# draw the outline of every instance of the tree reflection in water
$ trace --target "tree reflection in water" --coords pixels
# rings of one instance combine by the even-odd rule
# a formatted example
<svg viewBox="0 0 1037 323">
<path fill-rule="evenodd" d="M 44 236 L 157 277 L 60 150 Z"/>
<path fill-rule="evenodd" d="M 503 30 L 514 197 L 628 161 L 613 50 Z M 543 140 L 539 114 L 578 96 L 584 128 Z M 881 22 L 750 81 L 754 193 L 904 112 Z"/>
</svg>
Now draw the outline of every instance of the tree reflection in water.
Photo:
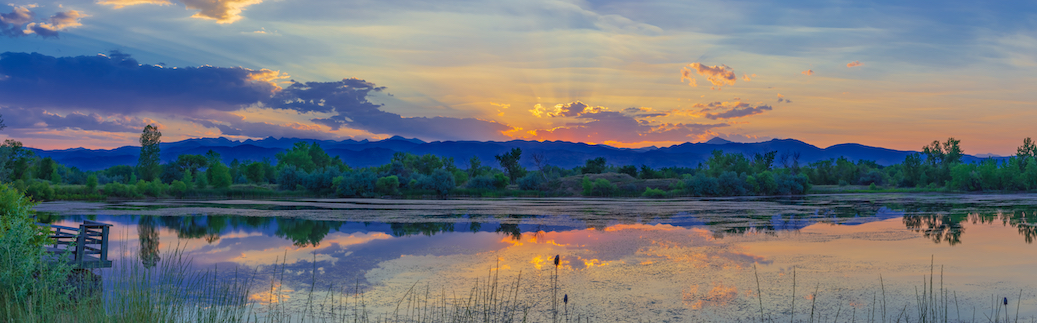
<svg viewBox="0 0 1037 323">
<path fill-rule="evenodd" d="M 956 245 L 961 243 L 961 236 L 965 229 L 961 224 L 961 217 L 944 214 L 929 214 L 927 215 L 905 215 L 903 221 L 907 229 L 917 232 L 921 232 L 925 237 L 930 239 L 936 243 L 940 243 L 944 241 L 951 245 Z"/>
<path fill-rule="evenodd" d="M 159 244 L 159 236 L 156 227 L 156 221 L 154 217 L 150 216 L 142 216 L 139 218 L 137 232 L 138 230 L 140 251 L 138 253 L 142 263 L 145 268 L 152 268 L 156 266 L 160 259 L 158 254 Z"/>
<path fill-rule="evenodd" d="M 318 246 L 325 236 L 329 233 L 332 228 L 338 230 L 338 226 L 342 224 L 341 222 L 325 221 L 306 220 L 286 218 L 276 218 L 277 228 L 275 236 L 291 240 L 295 246 L 303 247 L 308 246 Z"/>
<path fill-rule="evenodd" d="M 937 243 L 945 241 L 952 245 L 960 244 L 965 229 L 961 223 L 966 221 L 972 224 L 995 224 L 999 221 L 1001 225 L 1015 227 L 1028 244 L 1032 244 L 1037 236 L 1037 212 L 1031 211 L 999 211 L 987 213 L 952 214 L 935 214 L 905 215 L 903 221 L 907 229 L 922 233 L 926 237 Z"/>
</svg>

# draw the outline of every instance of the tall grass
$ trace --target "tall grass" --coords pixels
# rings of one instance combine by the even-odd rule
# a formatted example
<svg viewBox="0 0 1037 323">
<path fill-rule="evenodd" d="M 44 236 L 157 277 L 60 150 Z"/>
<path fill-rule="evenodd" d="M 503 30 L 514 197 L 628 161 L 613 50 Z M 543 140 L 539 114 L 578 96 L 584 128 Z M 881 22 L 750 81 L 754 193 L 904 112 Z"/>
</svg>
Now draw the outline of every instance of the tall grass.
<svg viewBox="0 0 1037 323">
<path fill-rule="evenodd" d="M 1023 294 L 1021 289 L 1015 299 L 1015 311 L 1014 318 L 1009 312 L 1009 296 L 996 297 L 991 295 L 990 309 L 981 318 L 977 317 L 976 307 L 972 308 L 972 317 L 963 316 L 956 292 L 945 288 L 943 280 L 944 276 L 943 267 L 940 267 L 939 281 L 936 281 L 935 262 L 931 260 L 930 273 L 923 276 L 921 288 L 914 286 L 915 300 L 893 308 L 894 312 L 887 312 L 887 298 L 884 280 L 880 274 L 879 279 L 881 291 L 881 300 L 876 293 L 869 307 L 859 322 L 936 323 L 963 322 L 1016 323 L 1020 322 L 1019 312 Z M 757 295 L 759 303 L 759 316 L 752 321 L 767 322 L 776 322 L 781 318 L 776 318 L 764 308 L 763 295 L 759 280 L 759 274 L 755 265 L 753 267 L 757 285 Z M 826 319 L 831 315 L 822 317 L 821 309 L 814 307 L 820 296 L 817 285 L 811 296 L 811 305 L 807 322 L 830 322 Z M 789 314 L 789 322 L 796 322 L 795 293 L 797 285 L 793 268 L 791 307 Z M 856 323 L 858 319 L 856 312 L 858 308 L 854 306 L 849 322 Z M 841 305 L 836 309 L 833 322 L 838 322 L 842 309 Z M 1036 318 L 1029 318 L 1028 322 L 1037 322 Z"/>
</svg>

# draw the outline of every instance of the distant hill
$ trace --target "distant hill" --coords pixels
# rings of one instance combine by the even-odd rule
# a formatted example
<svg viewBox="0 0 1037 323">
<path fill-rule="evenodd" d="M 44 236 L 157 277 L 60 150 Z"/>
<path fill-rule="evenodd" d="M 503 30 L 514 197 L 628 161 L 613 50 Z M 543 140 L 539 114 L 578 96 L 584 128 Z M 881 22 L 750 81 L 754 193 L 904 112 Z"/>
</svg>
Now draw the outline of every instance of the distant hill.
<svg viewBox="0 0 1037 323">
<path fill-rule="evenodd" d="M 708 158 L 714 149 L 730 153 L 754 154 L 777 150 L 779 156 L 787 155 L 791 163 L 792 156 L 798 153 L 800 165 L 820 160 L 842 157 L 852 160 L 872 160 L 881 165 L 899 164 L 911 151 L 902 151 L 851 143 L 822 148 L 794 139 L 781 139 L 752 143 L 739 143 L 717 138 L 701 143 L 687 143 L 661 148 L 650 147 L 633 149 L 559 141 L 532 141 L 516 140 L 504 142 L 456 141 L 427 142 L 395 136 L 384 140 L 376 141 L 345 140 L 341 141 L 288 138 L 236 141 L 225 138 L 200 138 L 160 144 L 162 162 L 168 162 L 183 154 L 203 154 L 210 150 L 220 153 L 225 162 L 268 159 L 274 162 L 276 153 L 286 150 L 298 142 L 316 142 L 332 156 L 338 156 L 351 167 L 363 167 L 387 164 L 395 152 L 407 152 L 417 154 L 430 154 L 454 158 L 456 165 L 463 168 L 472 156 L 478 156 L 484 164 L 495 165 L 494 156 L 508 151 L 513 148 L 521 148 L 523 152 L 521 163 L 527 167 L 533 166 L 531 154 L 538 153 L 545 155 L 548 164 L 566 168 L 584 165 L 587 159 L 603 157 L 612 165 L 647 165 L 654 168 L 673 166 L 694 167 Z M 97 170 L 116 165 L 136 165 L 139 153 L 139 146 L 126 146 L 108 150 L 76 148 L 60 150 L 43 150 L 30 148 L 39 156 L 50 157 L 70 167 L 74 166 L 84 170 Z M 979 161 L 985 158 L 966 155 L 965 162 Z M 781 163 L 780 158 L 775 161 L 777 166 Z"/>
</svg>

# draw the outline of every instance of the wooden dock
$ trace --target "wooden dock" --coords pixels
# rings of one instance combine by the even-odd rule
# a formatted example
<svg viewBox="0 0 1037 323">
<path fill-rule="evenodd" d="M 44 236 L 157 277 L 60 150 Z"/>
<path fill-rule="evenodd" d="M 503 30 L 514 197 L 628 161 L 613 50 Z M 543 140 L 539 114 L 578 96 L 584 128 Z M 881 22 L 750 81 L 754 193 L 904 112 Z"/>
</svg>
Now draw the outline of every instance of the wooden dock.
<svg viewBox="0 0 1037 323">
<path fill-rule="evenodd" d="M 94 221 L 86 220 L 77 228 L 39 223 L 38 225 L 51 228 L 51 232 L 49 236 L 55 243 L 45 246 L 46 252 L 52 261 L 64 261 L 78 268 L 84 269 L 97 268 L 112 268 L 112 261 L 108 260 L 109 230 L 112 225 Z"/>
</svg>

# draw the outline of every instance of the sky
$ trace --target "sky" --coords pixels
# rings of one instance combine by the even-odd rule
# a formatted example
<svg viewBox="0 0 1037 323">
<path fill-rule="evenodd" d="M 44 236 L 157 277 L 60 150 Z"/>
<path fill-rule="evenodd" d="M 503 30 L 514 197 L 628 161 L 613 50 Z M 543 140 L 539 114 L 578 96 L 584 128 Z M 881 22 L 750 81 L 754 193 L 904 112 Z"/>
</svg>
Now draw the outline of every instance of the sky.
<svg viewBox="0 0 1037 323">
<path fill-rule="evenodd" d="M 597 1 L 535 0 L 523 1 L 151 0 L 41 1 L 0 4 L 0 111 L 7 126 L 0 135 L 36 148 L 110 148 L 136 144 L 145 124 L 158 125 L 165 141 L 221 136 L 237 140 L 282 137 L 329 139 L 382 139 L 395 135 L 426 140 L 565 140 L 625 147 L 667 146 L 719 137 L 743 143 L 790 137 L 823 147 L 846 142 L 914 151 L 936 139 L 957 138 L 967 154 L 1014 154 L 1024 137 L 1037 137 L 1037 81 L 1037 2 L 1009 1 L 689 1 L 685 0 Z"/>
</svg>

